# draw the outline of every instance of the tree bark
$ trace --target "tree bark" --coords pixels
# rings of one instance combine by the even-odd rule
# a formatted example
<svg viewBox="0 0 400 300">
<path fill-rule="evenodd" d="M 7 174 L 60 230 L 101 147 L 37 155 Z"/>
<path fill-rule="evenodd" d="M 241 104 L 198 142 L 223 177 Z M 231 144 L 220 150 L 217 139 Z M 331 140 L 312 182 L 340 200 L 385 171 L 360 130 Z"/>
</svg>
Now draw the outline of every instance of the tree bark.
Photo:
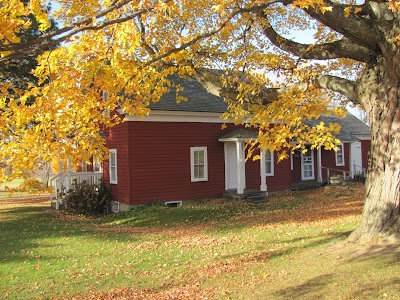
<svg viewBox="0 0 400 300">
<path fill-rule="evenodd" d="M 392 58 L 389 62 L 380 56 L 376 62 L 367 67 L 358 84 L 358 90 L 359 98 L 367 112 L 370 119 L 371 143 L 369 158 L 368 177 L 366 183 L 365 205 L 360 226 L 349 236 L 348 240 L 362 243 L 383 240 L 397 243 L 400 239 L 400 107 L 399 96 L 400 92 L 399 77 L 393 70 L 392 64 L 396 62 Z"/>
</svg>

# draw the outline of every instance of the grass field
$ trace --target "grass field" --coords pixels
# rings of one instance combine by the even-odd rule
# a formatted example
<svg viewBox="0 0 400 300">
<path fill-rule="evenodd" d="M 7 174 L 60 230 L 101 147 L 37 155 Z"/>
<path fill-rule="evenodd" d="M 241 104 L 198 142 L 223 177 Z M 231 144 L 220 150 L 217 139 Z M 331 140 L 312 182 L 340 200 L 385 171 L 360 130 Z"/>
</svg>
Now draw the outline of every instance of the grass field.
<svg viewBox="0 0 400 300">
<path fill-rule="evenodd" d="M 358 247 L 344 242 L 347 235 L 356 227 L 363 204 L 362 199 L 363 187 L 354 185 L 348 190 L 318 190 L 277 195 L 270 197 L 267 203 L 256 205 L 243 202 L 226 201 L 219 199 L 186 204 L 179 208 L 170 208 L 157 205 L 135 208 L 133 211 L 96 218 L 69 215 L 63 212 L 51 210 L 47 198 L 0 198 L 0 299 L 400 299 L 400 248 L 396 245 L 376 245 L 368 247 Z"/>
</svg>

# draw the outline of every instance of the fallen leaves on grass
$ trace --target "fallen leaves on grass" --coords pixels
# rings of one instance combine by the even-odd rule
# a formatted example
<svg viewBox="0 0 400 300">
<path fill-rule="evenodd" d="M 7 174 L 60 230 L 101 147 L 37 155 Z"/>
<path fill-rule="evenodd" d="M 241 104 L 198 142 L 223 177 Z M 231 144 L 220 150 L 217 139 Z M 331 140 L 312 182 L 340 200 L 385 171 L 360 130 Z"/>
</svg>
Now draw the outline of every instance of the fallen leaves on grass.
<svg viewBox="0 0 400 300">
<path fill-rule="evenodd" d="M 50 207 L 50 202 L 49 195 L 23 195 L 25 196 L 20 196 L 8 197 L 0 198 L 0 207 L 3 208 L 11 207 L 32 206 L 45 206 Z"/>
<path fill-rule="evenodd" d="M 160 300 L 183 299 L 212 299 L 211 295 L 215 295 L 217 291 L 216 289 L 208 288 L 206 289 L 202 288 L 200 282 L 195 282 L 191 284 L 182 286 L 165 285 L 161 290 L 147 289 L 118 288 L 108 292 L 100 291 L 102 292 L 93 292 L 89 294 L 63 298 L 53 298 L 51 299 L 90 300 L 110 300 L 114 299 L 119 300 L 126 300 L 135 299 L 140 300 L 144 299 L 149 300 Z"/>
</svg>

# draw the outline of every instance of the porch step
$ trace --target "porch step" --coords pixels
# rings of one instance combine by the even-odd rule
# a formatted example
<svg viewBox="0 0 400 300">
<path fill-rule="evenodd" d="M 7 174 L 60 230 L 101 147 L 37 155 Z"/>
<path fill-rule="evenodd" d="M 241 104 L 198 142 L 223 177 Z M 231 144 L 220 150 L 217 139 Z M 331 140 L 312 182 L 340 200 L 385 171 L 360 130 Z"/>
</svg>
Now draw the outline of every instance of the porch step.
<svg viewBox="0 0 400 300">
<path fill-rule="evenodd" d="M 267 197 L 265 192 L 253 190 L 246 190 L 245 189 L 244 194 L 237 194 L 236 190 L 230 190 L 223 192 L 223 196 L 225 199 L 236 200 L 243 200 L 248 201 L 252 203 L 260 203 L 265 202 Z"/>
<path fill-rule="evenodd" d="M 258 192 L 260 193 L 250 195 L 245 199 L 248 201 L 256 204 L 266 202 L 267 200 L 266 192 Z"/>
</svg>

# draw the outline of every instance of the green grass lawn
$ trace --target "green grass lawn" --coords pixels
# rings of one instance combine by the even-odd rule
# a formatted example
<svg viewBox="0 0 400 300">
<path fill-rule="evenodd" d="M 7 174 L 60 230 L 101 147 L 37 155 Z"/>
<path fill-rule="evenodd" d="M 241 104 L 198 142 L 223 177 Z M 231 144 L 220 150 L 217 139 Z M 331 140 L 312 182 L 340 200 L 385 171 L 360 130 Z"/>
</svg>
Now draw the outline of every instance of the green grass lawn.
<svg viewBox="0 0 400 300">
<path fill-rule="evenodd" d="M 27 194 L 25 193 L 20 192 L 14 193 L 10 193 L 10 190 L 17 188 L 24 182 L 24 179 L 15 179 L 13 180 L 8 182 L 4 182 L 0 183 L 0 199 L 10 197 L 11 194 L 14 194 L 14 196 L 18 195 Z"/>
<path fill-rule="evenodd" d="M 269 198 L 269 202 L 257 205 L 241 202 L 214 200 L 185 204 L 179 208 L 170 208 L 156 205 L 136 208 L 133 211 L 96 218 L 69 215 L 63 212 L 51 210 L 47 200 L 42 198 L 16 199 L 8 198 L 0 199 L 0 299 L 180 299 L 400 299 L 400 252 L 397 246 L 381 245 L 364 248 L 344 243 L 345 237 L 356 227 L 362 207 L 362 187 L 355 186 L 346 191 L 319 190 L 278 195 Z"/>
</svg>

